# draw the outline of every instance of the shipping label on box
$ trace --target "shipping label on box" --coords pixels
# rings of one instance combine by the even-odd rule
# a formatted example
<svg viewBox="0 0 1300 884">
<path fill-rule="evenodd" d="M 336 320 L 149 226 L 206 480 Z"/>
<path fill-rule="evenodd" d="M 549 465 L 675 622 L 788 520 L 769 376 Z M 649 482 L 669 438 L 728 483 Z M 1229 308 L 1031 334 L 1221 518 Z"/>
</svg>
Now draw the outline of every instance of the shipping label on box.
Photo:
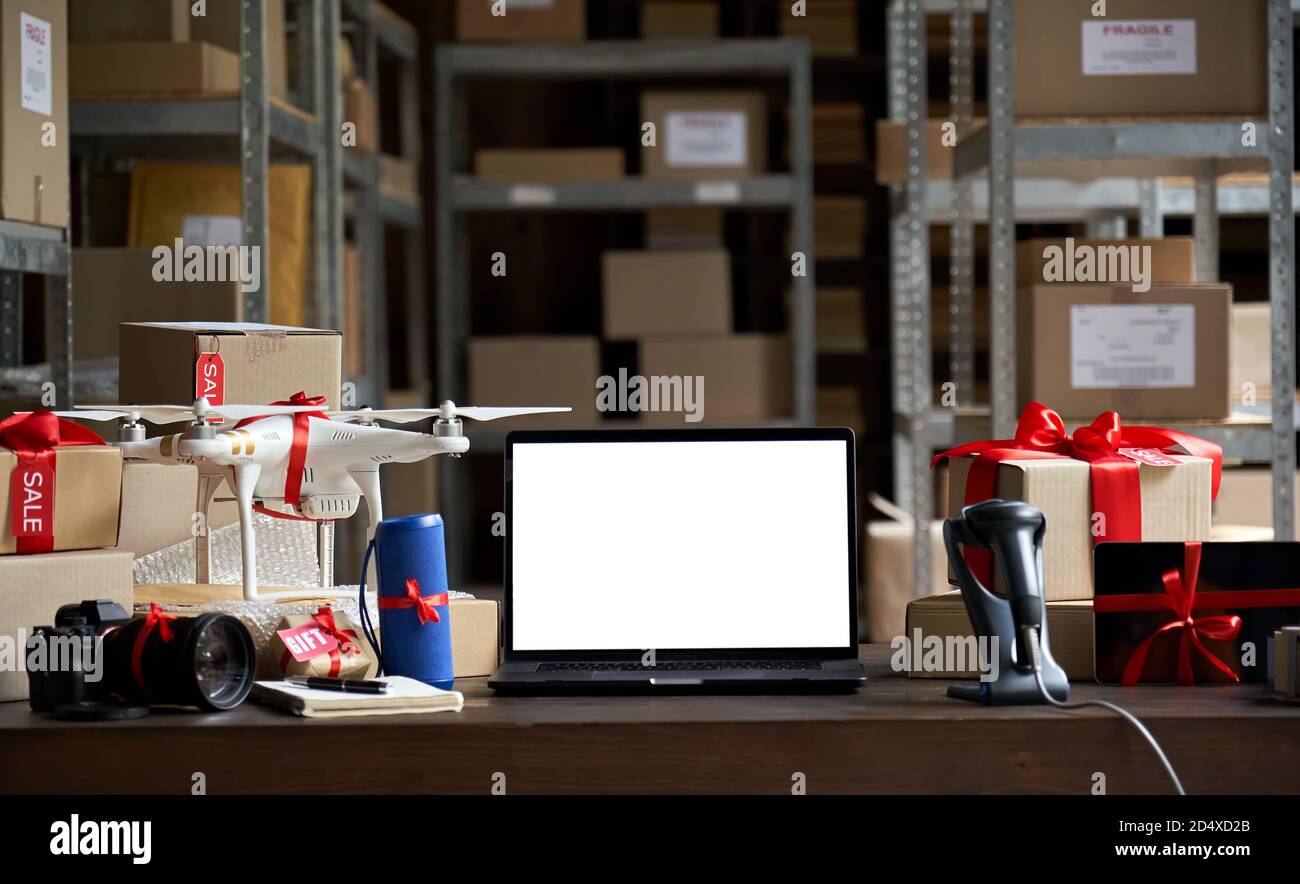
<svg viewBox="0 0 1300 884">
<path fill-rule="evenodd" d="M 1110 20 L 1082 21 L 1083 73 L 1088 76 L 1141 75 L 1191 75 L 1197 72 L 1196 20 L 1190 19 L 1152 20 Z"/>
<path fill-rule="evenodd" d="M 666 114 L 665 131 L 667 150 L 667 164 L 671 167 L 708 167 L 745 166 L 748 162 L 748 117 L 743 111 L 685 111 Z"/>
<path fill-rule="evenodd" d="M 762 174 L 766 169 L 766 99 L 762 92 L 670 92 L 648 91 L 642 94 L 641 106 L 642 120 L 656 126 L 656 142 L 642 147 L 642 175 L 647 178 L 730 179 Z"/>
<path fill-rule="evenodd" d="M 1078 389 L 1194 387 L 1196 382 L 1195 307 L 1190 304 L 1162 304 L 1158 305 L 1072 305 L 1070 317 L 1071 386 Z"/>
</svg>

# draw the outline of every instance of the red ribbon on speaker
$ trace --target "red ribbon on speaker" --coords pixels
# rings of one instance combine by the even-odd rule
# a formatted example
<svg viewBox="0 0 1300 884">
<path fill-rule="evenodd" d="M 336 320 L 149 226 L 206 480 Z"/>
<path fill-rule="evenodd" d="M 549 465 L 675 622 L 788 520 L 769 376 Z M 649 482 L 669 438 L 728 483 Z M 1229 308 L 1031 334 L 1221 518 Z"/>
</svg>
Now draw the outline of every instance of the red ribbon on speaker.
<svg viewBox="0 0 1300 884">
<path fill-rule="evenodd" d="M 422 626 L 430 622 L 438 623 L 442 619 L 435 607 L 449 605 L 449 594 L 445 592 L 429 596 L 421 596 L 418 581 L 414 578 L 409 578 L 405 583 L 406 596 L 398 596 L 380 597 L 378 603 L 380 609 L 400 609 L 415 608 L 420 622 Z"/>
<path fill-rule="evenodd" d="M 67 446 L 106 445 L 92 430 L 58 417 L 47 409 L 33 412 L 16 414 L 0 422 L 0 445 L 13 451 L 18 459 L 11 478 L 10 503 L 11 515 L 10 530 L 16 539 L 16 550 L 20 555 L 50 552 L 54 547 L 54 513 L 56 466 L 55 448 Z"/>
<path fill-rule="evenodd" d="M 145 683 L 142 665 L 143 652 L 150 636 L 156 628 L 164 644 L 175 639 L 168 622 L 177 619 L 175 615 L 166 613 L 155 603 L 151 603 L 149 612 L 145 619 L 144 624 L 137 634 L 133 645 L 131 662 L 133 678 L 138 689 L 148 698 L 150 692 Z"/>
<path fill-rule="evenodd" d="M 283 497 L 286 505 L 296 508 L 301 504 L 301 488 L 307 453 L 311 419 L 330 420 L 323 411 L 293 413 L 293 432 Z M 272 402 L 271 406 L 320 406 L 326 404 L 325 396 L 307 396 L 304 391 L 298 391 L 288 400 Z M 273 518 L 297 521 L 319 521 L 292 513 L 274 510 L 261 505 L 254 505 L 256 511 Z M 240 429 L 251 423 L 265 419 L 274 415 L 262 415 L 239 421 L 234 429 Z"/>
</svg>

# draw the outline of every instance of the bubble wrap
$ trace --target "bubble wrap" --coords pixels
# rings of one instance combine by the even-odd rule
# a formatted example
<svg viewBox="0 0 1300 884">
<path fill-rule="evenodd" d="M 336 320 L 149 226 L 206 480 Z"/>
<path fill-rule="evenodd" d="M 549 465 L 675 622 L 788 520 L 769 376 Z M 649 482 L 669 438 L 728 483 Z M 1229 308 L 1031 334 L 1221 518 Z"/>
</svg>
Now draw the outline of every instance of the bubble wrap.
<svg viewBox="0 0 1300 884">
<path fill-rule="evenodd" d="M 278 519 L 254 513 L 255 542 L 257 558 L 258 585 L 290 587 L 320 585 L 320 572 L 317 554 L 315 523 Z M 134 582 L 138 584 L 195 583 L 195 542 L 185 542 L 136 558 L 134 565 Z M 242 562 L 239 525 L 233 524 L 212 530 L 209 535 L 210 583 L 242 585 Z"/>
</svg>

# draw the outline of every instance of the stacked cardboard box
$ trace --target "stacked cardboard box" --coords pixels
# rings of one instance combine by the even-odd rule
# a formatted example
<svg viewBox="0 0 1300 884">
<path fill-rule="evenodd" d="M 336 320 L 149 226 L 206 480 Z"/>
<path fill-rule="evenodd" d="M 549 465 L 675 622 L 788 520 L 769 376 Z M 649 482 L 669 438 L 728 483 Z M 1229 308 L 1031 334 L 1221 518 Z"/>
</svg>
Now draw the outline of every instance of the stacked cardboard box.
<svg viewBox="0 0 1300 884">
<path fill-rule="evenodd" d="M 600 418 L 595 406 L 597 383 L 600 373 L 600 344 L 594 337 L 572 336 L 505 336 L 472 338 L 469 343 L 468 356 L 471 401 L 482 406 L 538 405 L 571 407 L 572 412 L 493 422 L 495 428 L 509 429 L 581 428 L 594 426 Z"/>
<path fill-rule="evenodd" d="M 724 249 L 674 251 L 608 251 L 602 256 L 603 324 L 605 339 L 614 341 L 659 337 L 717 336 L 730 334 L 733 325 L 732 312 L 730 256 Z"/>
<path fill-rule="evenodd" d="M 623 152 L 616 148 L 566 148 L 562 149 L 540 148 L 493 148 L 476 150 L 474 156 L 474 169 L 476 177 L 486 181 L 503 182 L 526 182 L 605 181 L 622 179 L 625 173 L 625 160 Z"/>
<path fill-rule="evenodd" d="M 819 288 L 816 293 L 816 314 L 817 348 L 819 353 L 849 354 L 864 353 L 867 347 L 866 323 L 862 290 L 854 288 Z"/>
<path fill-rule="evenodd" d="M 67 42 L 67 17 L 65 0 L 29 0 L 23 3 L 7 2 L 0 8 L 0 37 L 4 37 L 0 55 L 0 118 L 0 214 L 6 220 L 59 228 L 68 226 L 69 180 Z"/>
<path fill-rule="evenodd" d="M 743 178 L 761 175 L 767 170 L 767 103 L 763 93 L 750 91 L 709 92 L 701 91 L 645 91 L 641 99 L 641 120 L 655 124 L 656 137 L 653 145 L 643 144 L 641 155 L 642 174 L 645 178 L 706 180 L 724 178 Z"/>
<path fill-rule="evenodd" d="M 865 239 L 866 209 L 864 200 L 859 197 L 839 196 L 815 196 L 814 201 L 814 229 L 818 257 L 826 259 L 857 259 L 862 257 Z"/>
<path fill-rule="evenodd" d="M 887 185 L 903 183 L 906 178 L 907 161 L 906 124 L 879 119 L 876 123 L 876 180 L 878 184 Z M 926 177 L 935 180 L 951 180 L 953 173 L 953 157 L 956 140 L 956 129 L 946 127 L 948 120 L 932 119 L 926 121 Z M 975 119 L 972 123 L 972 132 L 985 126 L 985 119 Z"/>
<path fill-rule="evenodd" d="M 818 0 L 797 7 L 802 14 L 796 14 L 796 4 L 780 4 L 779 12 L 781 36 L 807 38 L 811 43 L 813 54 L 817 56 L 851 56 L 857 53 L 857 0 Z"/>
<path fill-rule="evenodd" d="M 646 0 L 642 7 L 641 26 L 642 39 L 709 39 L 717 36 L 719 25 L 719 7 L 713 0 Z"/>
<path fill-rule="evenodd" d="M 865 110 L 861 103 L 854 102 L 816 102 L 812 108 L 812 135 L 814 160 L 819 164 L 859 164 L 865 162 L 866 150 Z"/>
<path fill-rule="evenodd" d="M 815 399 L 816 425 L 823 427 L 847 427 L 860 437 L 866 429 L 859 388 L 852 386 L 818 386 Z"/>
<path fill-rule="evenodd" d="M 586 0 L 531 0 L 500 3 L 493 0 L 456 0 L 456 38 L 463 42 L 485 42 L 580 41 L 586 38 Z"/>
<path fill-rule="evenodd" d="M 653 249 L 721 248 L 724 238 L 725 215 L 720 207 L 672 207 L 651 209 L 646 212 L 645 237 L 647 245 Z"/>
</svg>

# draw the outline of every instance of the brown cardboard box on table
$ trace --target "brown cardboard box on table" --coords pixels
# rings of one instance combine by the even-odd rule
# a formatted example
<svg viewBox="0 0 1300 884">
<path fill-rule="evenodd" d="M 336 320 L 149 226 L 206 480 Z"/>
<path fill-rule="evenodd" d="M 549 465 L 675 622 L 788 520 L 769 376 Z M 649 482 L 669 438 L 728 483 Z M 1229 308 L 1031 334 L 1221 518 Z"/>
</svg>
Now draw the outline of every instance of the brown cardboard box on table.
<svg viewBox="0 0 1300 884">
<path fill-rule="evenodd" d="M 54 451 L 53 551 L 114 547 L 118 540 L 118 523 L 122 470 L 122 451 L 111 445 L 58 446 Z M 15 508 L 31 501 L 18 499 L 13 493 L 12 478 L 19 461 L 17 453 L 0 445 L 0 516 L 4 517 L 0 530 L 0 557 L 17 553 L 18 543 L 12 531 Z"/>
<path fill-rule="evenodd" d="M 178 237 L 186 247 L 228 247 L 242 242 L 240 169 L 235 165 L 138 163 L 132 169 L 128 244 L 148 248 L 164 246 L 174 249 Z M 310 166 L 274 164 L 269 169 L 269 278 L 257 281 L 269 290 L 271 323 L 295 326 L 305 323 L 311 212 L 312 175 Z"/>
<path fill-rule="evenodd" d="M 869 625 L 869 635 L 863 639 L 872 642 L 890 642 L 905 629 L 908 604 L 917 597 L 913 563 L 914 525 L 891 519 L 870 520 L 866 526 L 866 545 L 865 549 L 866 581 L 862 594 L 862 612 Z M 947 558 L 942 536 L 942 520 L 932 520 L 929 536 L 931 555 L 931 586 L 927 589 L 928 594 L 948 592 L 949 587 L 943 564 Z"/>
<path fill-rule="evenodd" d="M 183 323 L 147 322 L 120 325 L 120 396 L 127 402 L 188 405 L 200 392 L 196 372 L 200 354 L 218 353 L 224 368 L 224 404 L 258 404 L 287 400 L 298 391 L 326 397 L 325 410 L 340 409 L 342 337 L 333 331 L 237 323 Z"/>
<path fill-rule="evenodd" d="M 719 8 L 715 0 L 646 0 L 642 7 L 641 22 L 641 38 L 646 39 L 707 39 L 717 37 L 719 25 Z"/>
<path fill-rule="evenodd" d="M 790 417 L 792 410 L 791 360 L 788 340 L 781 335 L 743 334 L 716 338 L 645 338 L 639 344 L 639 374 L 647 378 L 666 377 L 686 380 L 703 378 L 692 383 L 694 394 L 694 412 L 666 409 L 642 412 L 645 422 L 657 425 L 690 426 L 721 424 L 739 424 Z M 702 415 L 702 420 L 684 423 L 686 416 Z"/>
<path fill-rule="evenodd" d="M 1170 237 L 1158 239 L 1097 239 L 1069 237 L 1032 239 L 1018 242 L 1016 252 L 1016 276 L 1019 286 L 1096 282 L 1104 273 L 1106 279 L 1135 279 L 1140 268 L 1151 284 L 1196 284 L 1195 241 L 1193 237 Z"/>
<path fill-rule="evenodd" d="M 1267 20 L 1264 0 L 1111 0 L 1104 17 L 1094 17 L 1093 3 L 1016 0 L 1014 7 L 1014 110 L 1019 116 L 1232 115 L 1245 119 L 1267 114 Z"/>
<path fill-rule="evenodd" d="M 123 42 L 72 43 L 69 48 L 69 90 L 74 98 L 116 98 L 134 96 L 230 96 L 239 92 L 239 56 L 235 53 L 207 43 Z"/>
<path fill-rule="evenodd" d="M 489 676 L 494 672 L 499 662 L 500 633 L 499 620 L 499 606 L 496 601 L 481 599 L 453 598 L 450 603 L 450 611 L 453 652 L 453 671 L 456 678 Z"/>
<path fill-rule="evenodd" d="M 4 0 L 0 7 L 0 206 L 0 216 L 7 220 L 60 228 L 68 227 L 69 178 L 67 17 L 65 0 Z"/>
<path fill-rule="evenodd" d="M 643 337 L 725 335 L 732 331 L 732 303 L 730 254 L 721 248 L 677 251 L 608 251 L 602 254 L 603 326 L 606 340 L 629 340 Z"/>
<path fill-rule="evenodd" d="M 131 612 L 133 601 L 132 574 L 132 557 L 129 552 L 106 550 L 83 551 L 0 557 L 0 635 L 15 638 L 30 636 L 32 627 L 53 625 L 57 611 L 62 605 L 77 604 L 86 599 L 109 599 Z M 28 675 L 25 670 L 0 671 L 0 702 L 28 699 Z M 18 642 L 18 653 L 24 653 L 25 639 Z"/>
<path fill-rule="evenodd" d="M 1044 596 L 1048 600 L 1090 599 L 1093 595 L 1092 560 L 1094 525 L 1105 527 L 1094 520 L 1090 465 L 1081 460 L 1065 459 L 1009 460 L 998 465 L 995 491 L 998 498 L 1025 501 L 1041 510 L 1050 528 L 1043 541 Z M 1142 540 L 1178 542 L 1209 539 L 1211 510 L 1211 461 L 1204 458 L 1171 456 L 1179 465 L 1170 468 L 1138 464 L 1141 499 Z M 965 491 L 973 458 L 962 457 L 949 459 L 949 512 L 958 512 L 965 504 Z M 955 580 L 950 566 L 949 581 Z"/>
<path fill-rule="evenodd" d="M 1226 285 L 1154 285 L 1145 293 L 1135 292 L 1131 286 L 1049 284 L 1020 289 L 1017 294 L 1019 351 L 1017 376 L 1019 403 L 1038 401 L 1071 418 L 1091 418 L 1106 410 L 1118 411 L 1127 422 L 1167 419 L 1218 419 L 1230 416 L 1229 363 L 1231 315 L 1231 287 Z"/>
<path fill-rule="evenodd" d="M 1214 526 L 1253 526 L 1271 529 L 1273 525 L 1273 476 L 1270 468 L 1262 467 L 1239 466 L 1223 469 L 1219 492 L 1214 502 L 1213 513 Z M 1295 503 L 1296 524 L 1300 524 L 1300 497 Z"/>
<path fill-rule="evenodd" d="M 468 351 L 470 398 L 478 406 L 508 406 L 522 403 L 539 406 L 572 407 L 572 412 L 536 415 L 494 422 L 494 427 L 505 429 L 583 428 L 595 426 L 601 420 L 596 408 L 596 385 L 600 372 L 600 349 L 596 338 L 578 336 L 506 336 L 471 338 Z"/>
<path fill-rule="evenodd" d="M 191 38 L 191 9 L 193 0 L 111 0 L 68 0 L 69 42 L 188 42 Z"/>
<path fill-rule="evenodd" d="M 526 182 L 605 181 L 622 179 L 625 175 L 625 160 L 623 151 L 617 148 L 588 147 L 584 148 L 485 148 L 474 151 L 474 175 L 483 181 L 506 182 Z"/>
<path fill-rule="evenodd" d="M 123 464 L 121 488 L 120 526 L 116 548 L 141 557 L 194 539 L 195 515 L 197 510 L 198 472 L 196 466 L 183 464 L 160 464 L 129 460 Z M 210 530 L 230 525 L 237 521 L 237 511 L 233 500 L 213 500 L 209 507 L 207 525 Z M 218 497 L 228 498 L 232 495 L 224 485 L 218 492 Z"/>
<path fill-rule="evenodd" d="M 118 325 L 124 322 L 148 321 L 163 315 L 177 321 L 237 322 L 241 317 L 243 299 L 238 282 L 157 281 L 152 277 L 156 260 L 148 248 L 81 248 L 72 250 L 73 277 L 79 282 L 73 288 L 74 327 L 79 330 L 74 340 L 74 352 L 79 360 L 118 357 Z"/>
<path fill-rule="evenodd" d="M 505 9 L 505 15 L 493 15 L 494 0 L 456 0 L 456 39 L 463 42 L 521 41 L 580 41 L 586 38 L 586 0 L 513 0 L 499 5 Z"/>
<path fill-rule="evenodd" d="M 756 91 L 648 91 L 641 96 L 641 120 L 656 124 L 656 145 L 641 147 L 642 177 L 701 180 L 746 178 L 762 175 L 767 171 L 767 108 L 764 94 Z"/>
</svg>

